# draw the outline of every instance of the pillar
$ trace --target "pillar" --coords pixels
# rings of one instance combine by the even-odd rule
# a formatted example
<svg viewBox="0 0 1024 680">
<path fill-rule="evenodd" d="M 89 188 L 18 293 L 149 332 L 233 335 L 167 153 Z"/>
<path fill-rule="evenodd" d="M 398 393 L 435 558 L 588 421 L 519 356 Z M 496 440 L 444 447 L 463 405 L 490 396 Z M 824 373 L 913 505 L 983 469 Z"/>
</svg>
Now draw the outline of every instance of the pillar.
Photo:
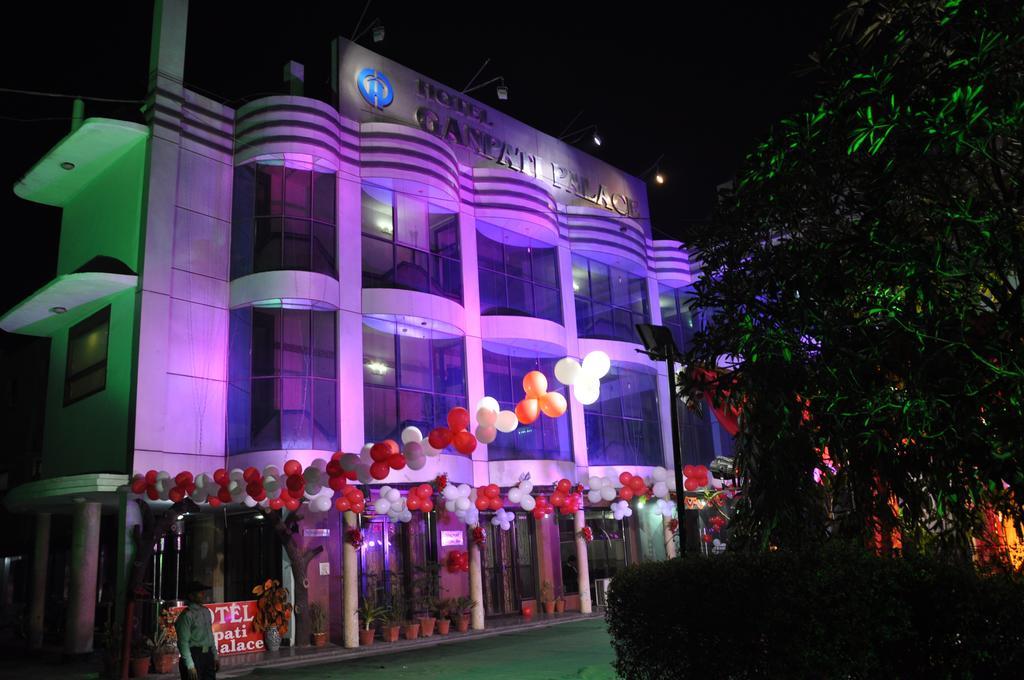
<svg viewBox="0 0 1024 680">
<path fill-rule="evenodd" d="M 471 614 L 471 627 L 475 630 L 483 630 L 485 626 L 484 605 L 482 583 L 480 547 L 470 538 L 469 555 L 470 560 L 469 581 L 470 591 L 469 595 L 474 603 Z"/>
<path fill-rule="evenodd" d="M 359 591 L 358 584 L 358 569 L 356 548 L 348 541 L 347 532 L 351 529 L 357 528 L 357 516 L 352 512 L 347 510 L 344 514 L 343 557 L 343 622 L 344 644 L 345 648 L 356 648 L 359 644 L 359 624 L 357 611 Z"/>
<path fill-rule="evenodd" d="M 48 567 L 51 515 L 47 513 L 38 513 L 35 518 L 36 532 L 32 566 L 33 572 L 31 598 L 29 616 L 29 643 L 31 649 L 40 649 L 43 641 L 47 572 Z"/>
<path fill-rule="evenodd" d="M 585 526 L 585 513 L 581 510 L 574 513 L 574 528 L 577 558 L 578 580 L 578 586 L 580 601 L 581 613 L 592 613 L 592 608 L 587 543 L 580 533 Z"/>
<path fill-rule="evenodd" d="M 95 618 L 97 571 L 98 567 L 101 506 L 98 502 L 75 501 L 73 511 L 70 581 L 68 608 L 66 622 L 64 652 L 68 655 L 92 653 Z"/>
</svg>

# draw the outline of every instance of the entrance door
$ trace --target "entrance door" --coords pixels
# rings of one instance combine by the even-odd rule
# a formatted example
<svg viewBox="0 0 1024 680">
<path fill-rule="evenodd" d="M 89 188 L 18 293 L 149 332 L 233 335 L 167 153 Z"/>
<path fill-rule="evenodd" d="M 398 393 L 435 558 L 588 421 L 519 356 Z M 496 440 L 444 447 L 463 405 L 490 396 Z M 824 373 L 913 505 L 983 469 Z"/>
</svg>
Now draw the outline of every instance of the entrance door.
<svg viewBox="0 0 1024 680">
<path fill-rule="evenodd" d="M 391 567 L 394 561 L 394 550 L 392 530 L 394 526 L 381 517 L 376 517 L 362 525 L 363 543 L 360 549 L 360 575 L 361 595 L 378 605 L 386 605 L 391 588 Z"/>
<path fill-rule="evenodd" d="M 481 516 L 481 525 L 488 527 L 486 547 L 481 551 L 482 559 L 485 611 L 488 616 L 519 613 L 522 599 L 535 597 L 533 544 L 531 528 L 527 514 L 518 514 L 511 530 L 503 532 Z"/>
</svg>

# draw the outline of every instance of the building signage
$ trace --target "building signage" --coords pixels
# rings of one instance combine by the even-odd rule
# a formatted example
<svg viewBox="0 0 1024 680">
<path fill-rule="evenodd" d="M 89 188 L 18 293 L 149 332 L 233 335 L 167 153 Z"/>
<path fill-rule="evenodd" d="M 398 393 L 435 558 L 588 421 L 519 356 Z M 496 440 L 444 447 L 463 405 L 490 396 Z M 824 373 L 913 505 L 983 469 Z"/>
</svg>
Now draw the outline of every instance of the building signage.
<svg viewBox="0 0 1024 680">
<path fill-rule="evenodd" d="M 441 543 L 442 547 L 455 546 L 460 546 L 464 545 L 464 531 L 441 531 Z"/>
<path fill-rule="evenodd" d="M 257 601 L 247 601 L 205 604 L 205 607 L 211 611 L 213 618 L 212 628 L 215 642 L 220 656 L 264 651 L 263 635 L 253 630 L 252 624 L 257 608 Z M 175 607 L 170 610 L 176 614 L 184 611 L 186 607 Z"/>
<path fill-rule="evenodd" d="M 360 71 L 357 77 L 357 87 L 364 100 L 372 106 L 378 109 L 383 109 L 391 104 L 394 98 L 394 92 L 389 79 L 382 72 L 369 68 Z"/>
</svg>

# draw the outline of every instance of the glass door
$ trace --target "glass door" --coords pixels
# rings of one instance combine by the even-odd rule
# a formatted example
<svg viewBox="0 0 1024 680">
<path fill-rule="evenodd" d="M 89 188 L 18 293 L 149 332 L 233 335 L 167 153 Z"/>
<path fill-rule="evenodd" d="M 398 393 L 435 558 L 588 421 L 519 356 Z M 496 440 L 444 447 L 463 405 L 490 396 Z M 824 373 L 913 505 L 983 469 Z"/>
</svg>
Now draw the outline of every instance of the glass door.
<svg viewBox="0 0 1024 680">
<path fill-rule="evenodd" d="M 490 524 L 488 517 L 481 516 L 481 524 L 488 528 L 486 545 L 481 551 L 483 574 L 485 612 L 488 616 L 519 613 L 521 600 L 535 597 L 536 588 L 534 550 L 532 536 L 532 527 L 526 514 L 517 514 L 513 527 L 508 531 L 503 531 Z"/>
</svg>

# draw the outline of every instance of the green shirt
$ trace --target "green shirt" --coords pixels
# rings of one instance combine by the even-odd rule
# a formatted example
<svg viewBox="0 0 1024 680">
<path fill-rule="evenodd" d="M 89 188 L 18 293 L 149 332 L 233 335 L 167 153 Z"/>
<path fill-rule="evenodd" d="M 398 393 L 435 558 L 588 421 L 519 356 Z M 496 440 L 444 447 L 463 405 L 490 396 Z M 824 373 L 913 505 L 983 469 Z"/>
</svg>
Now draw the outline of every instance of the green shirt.
<svg viewBox="0 0 1024 680">
<path fill-rule="evenodd" d="M 209 649 L 217 658 L 217 649 L 214 639 L 212 628 L 213 616 L 211 611 L 202 605 L 189 602 L 188 607 L 178 617 L 175 623 L 179 651 L 188 669 L 195 668 L 190 648 L 195 647 Z"/>
</svg>

